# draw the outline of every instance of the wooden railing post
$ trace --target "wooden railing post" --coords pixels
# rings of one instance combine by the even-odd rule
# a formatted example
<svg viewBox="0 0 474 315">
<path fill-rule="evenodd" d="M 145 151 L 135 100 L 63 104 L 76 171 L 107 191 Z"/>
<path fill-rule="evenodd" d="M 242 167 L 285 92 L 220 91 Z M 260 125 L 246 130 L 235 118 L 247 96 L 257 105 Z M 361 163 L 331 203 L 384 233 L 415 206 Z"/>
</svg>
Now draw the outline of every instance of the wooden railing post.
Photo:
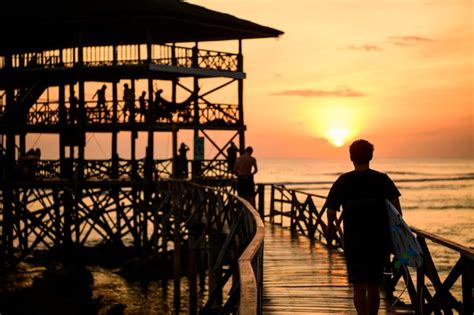
<svg viewBox="0 0 474 315">
<path fill-rule="evenodd" d="M 275 187 L 272 183 L 271 187 L 270 204 L 270 220 L 271 224 L 274 224 L 275 201 Z"/>
<path fill-rule="evenodd" d="M 263 221 L 265 214 L 265 185 L 263 184 L 258 184 L 258 188 L 257 192 L 258 196 L 258 210 L 259 214 Z"/>
<path fill-rule="evenodd" d="M 417 275 L 416 288 L 416 302 L 414 306 L 415 310 L 415 314 L 423 314 L 424 308 L 424 288 L 425 282 L 424 284 L 425 279 L 424 266 L 420 266 L 422 267 L 418 267 L 416 271 Z"/>
<path fill-rule="evenodd" d="M 462 273 L 462 294 L 463 308 L 464 314 L 474 314 L 473 301 L 473 295 L 474 291 L 473 290 L 474 274 L 473 269 L 474 271 L 474 265 L 473 261 L 466 256 L 461 253 Z"/>
</svg>

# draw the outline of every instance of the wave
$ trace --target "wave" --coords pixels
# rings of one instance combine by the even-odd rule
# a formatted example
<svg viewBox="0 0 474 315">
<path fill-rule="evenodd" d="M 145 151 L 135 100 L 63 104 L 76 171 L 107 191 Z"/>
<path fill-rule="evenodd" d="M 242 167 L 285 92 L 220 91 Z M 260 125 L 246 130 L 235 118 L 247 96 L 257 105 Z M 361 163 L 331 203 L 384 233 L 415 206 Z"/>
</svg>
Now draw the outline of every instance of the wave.
<svg viewBox="0 0 474 315">
<path fill-rule="evenodd" d="M 422 178 L 402 179 L 393 179 L 394 182 L 425 182 L 444 181 L 451 181 L 474 180 L 474 176 L 461 176 L 457 177 L 446 177 L 426 178 Z"/>
<path fill-rule="evenodd" d="M 401 179 L 392 179 L 395 183 L 410 182 L 422 182 L 457 181 L 464 181 L 462 180 L 469 181 L 474 180 L 474 176 L 461 176 L 459 177 L 451 177 L 429 178 L 423 178 Z M 286 185 L 326 185 L 334 183 L 334 181 L 284 181 L 280 182 L 263 182 L 259 184 L 265 184 Z"/>
<path fill-rule="evenodd" d="M 438 211 L 445 210 L 474 210 L 474 207 L 469 205 L 461 205 L 457 204 L 453 205 L 431 206 L 417 205 L 407 205 L 403 204 L 403 210 L 433 210 L 435 211 L 440 210 Z"/>
</svg>

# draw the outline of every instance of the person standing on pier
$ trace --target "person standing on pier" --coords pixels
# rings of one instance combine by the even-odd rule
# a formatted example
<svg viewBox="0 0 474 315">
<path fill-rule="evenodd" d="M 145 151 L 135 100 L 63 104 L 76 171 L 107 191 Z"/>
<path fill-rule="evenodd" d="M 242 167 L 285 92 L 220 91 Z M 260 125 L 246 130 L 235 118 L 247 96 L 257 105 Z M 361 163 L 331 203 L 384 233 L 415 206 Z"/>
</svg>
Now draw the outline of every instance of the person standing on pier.
<svg viewBox="0 0 474 315">
<path fill-rule="evenodd" d="M 105 95 L 107 87 L 104 83 L 101 88 L 96 91 L 92 98 L 94 99 L 97 95 L 97 99 L 96 108 L 98 112 L 98 118 L 100 122 L 102 115 L 102 110 L 104 113 L 105 118 L 108 118 L 108 111 L 106 101 L 106 95 Z"/>
<path fill-rule="evenodd" d="M 255 192 L 254 175 L 258 172 L 257 163 L 255 158 L 251 156 L 253 152 L 253 148 L 249 146 L 245 149 L 244 153 L 236 159 L 234 167 L 234 173 L 238 176 L 237 189 L 238 195 L 247 200 L 251 205 L 255 207 Z"/>
<path fill-rule="evenodd" d="M 388 217 L 385 199 L 390 200 L 395 207 L 401 212 L 399 199 L 400 193 L 391 179 L 386 174 L 370 169 L 369 164 L 373 156 L 374 146 L 366 140 L 357 140 L 350 145 L 350 158 L 354 166 L 354 170 L 342 175 L 336 180 L 331 188 L 326 201 L 328 224 L 326 235 L 328 245 L 331 245 L 335 235 L 335 229 L 336 213 L 342 204 L 343 211 L 344 251 L 346 260 L 349 282 L 353 284 L 354 292 L 353 301 L 358 314 L 377 314 L 380 302 L 379 287 L 382 283 L 384 267 L 389 258 L 391 250 L 390 230 L 388 224 Z"/>
<path fill-rule="evenodd" d="M 229 172 L 231 173 L 233 172 L 235 163 L 237 156 L 238 149 L 234 142 L 231 142 L 226 152 L 227 152 L 227 167 Z"/>
<path fill-rule="evenodd" d="M 125 119 L 127 119 L 127 115 L 129 115 L 129 119 L 131 123 L 134 119 L 133 115 L 134 109 L 134 90 L 130 88 L 128 84 L 126 82 L 123 86 L 124 88 L 123 92 L 124 110 L 124 115 Z"/>
</svg>

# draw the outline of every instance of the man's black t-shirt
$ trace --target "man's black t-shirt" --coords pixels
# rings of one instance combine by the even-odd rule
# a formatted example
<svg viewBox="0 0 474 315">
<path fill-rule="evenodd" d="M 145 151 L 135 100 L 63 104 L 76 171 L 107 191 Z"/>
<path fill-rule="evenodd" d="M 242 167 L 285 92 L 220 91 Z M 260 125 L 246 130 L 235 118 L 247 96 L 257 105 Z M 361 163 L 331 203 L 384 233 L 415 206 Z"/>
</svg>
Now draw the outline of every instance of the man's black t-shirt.
<svg viewBox="0 0 474 315">
<path fill-rule="evenodd" d="M 328 195 L 326 206 L 331 209 L 338 211 L 342 204 L 343 212 L 344 236 L 344 250 L 346 257 L 348 263 L 362 264 L 368 262 L 382 262 L 389 253 L 391 247 L 386 204 L 385 199 L 391 200 L 400 196 L 400 193 L 392 181 L 386 174 L 378 172 L 374 170 L 369 169 L 362 171 L 352 171 L 340 176 L 333 185 Z"/>
</svg>

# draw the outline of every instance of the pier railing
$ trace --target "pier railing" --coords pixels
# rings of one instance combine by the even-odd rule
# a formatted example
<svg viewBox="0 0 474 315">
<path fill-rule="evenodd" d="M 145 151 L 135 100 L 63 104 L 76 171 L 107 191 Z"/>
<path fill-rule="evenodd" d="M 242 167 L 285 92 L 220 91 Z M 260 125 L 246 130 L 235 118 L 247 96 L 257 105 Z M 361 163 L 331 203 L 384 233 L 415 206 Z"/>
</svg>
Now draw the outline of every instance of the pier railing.
<svg viewBox="0 0 474 315">
<path fill-rule="evenodd" d="M 416 314 L 473 314 L 474 255 L 474 249 L 466 247 L 421 230 L 415 227 L 411 227 L 417 238 L 423 250 L 424 265 L 420 268 L 404 267 L 398 269 L 393 266 L 393 273 L 386 282 L 386 291 L 391 294 L 402 278 L 405 283 L 401 286 L 407 289 L 411 304 Z M 313 240 L 317 240 L 326 244 L 325 233 L 327 225 L 326 210 L 323 205 L 326 197 L 296 189 L 290 189 L 282 185 L 265 185 L 261 184 L 257 192 L 259 201 L 259 212 L 273 224 L 277 224 L 290 229 L 292 232 L 304 235 Z M 435 263 L 435 257 L 430 252 L 437 246 L 441 246 L 443 251 L 451 251 L 455 257 L 459 257 L 455 263 L 440 262 L 438 268 Z M 343 249 L 342 213 L 338 213 L 336 224 L 336 237 L 334 246 Z M 270 186 L 270 206 L 266 207 L 265 200 L 266 190 L 264 186 Z"/>
<path fill-rule="evenodd" d="M 69 48 L 13 54 L 11 58 L 11 66 L 13 69 L 54 68 L 60 67 L 67 68 L 71 68 L 83 65 L 89 67 L 108 67 L 126 65 L 138 65 L 150 63 L 157 65 L 184 67 L 192 67 L 202 69 L 235 72 L 240 70 L 239 65 L 240 59 L 239 54 L 216 51 L 204 49 L 199 49 L 195 47 L 184 47 L 166 44 L 159 45 L 155 44 L 151 45 L 150 56 L 146 55 L 148 50 L 145 44 L 137 45 L 97 46 L 90 46 L 79 48 Z M 5 56 L 0 56 L 0 70 L 6 66 Z"/>
<path fill-rule="evenodd" d="M 113 171 L 114 165 L 112 159 L 90 160 L 84 160 L 82 164 L 83 166 L 83 175 L 78 177 L 79 165 L 79 159 L 72 160 L 67 159 L 62 166 L 60 160 L 33 160 L 25 158 L 21 158 L 17 163 L 17 173 L 20 180 L 38 181 L 49 180 L 57 180 L 82 177 L 81 178 L 85 180 L 94 180 L 134 178 L 145 178 L 145 159 L 140 159 L 132 160 L 118 159 L 116 167 L 116 172 Z M 226 160 L 188 160 L 188 178 L 199 178 L 230 179 L 234 178 L 232 174 L 228 169 L 228 165 Z M 153 160 L 153 178 L 173 178 L 173 159 Z"/>
<path fill-rule="evenodd" d="M 125 126 L 134 125 L 138 127 L 146 128 L 149 118 L 148 109 L 150 105 L 150 100 L 146 101 L 145 108 L 141 108 L 137 98 L 134 102 L 133 114 L 130 109 L 126 109 L 123 100 L 117 100 L 117 115 L 114 119 L 113 114 L 114 101 L 108 100 L 103 107 L 97 106 L 96 101 L 88 100 L 84 101 L 84 109 L 82 112 L 77 109 L 72 110 L 69 102 L 65 102 L 65 124 L 77 126 L 83 118 L 85 128 L 114 124 Z M 186 107 L 172 106 L 164 110 L 160 109 L 154 104 L 152 119 L 154 124 L 167 123 L 173 123 L 186 125 L 199 123 L 201 125 L 219 127 L 233 125 L 237 125 L 239 121 L 239 109 L 237 104 L 227 104 L 203 102 L 199 102 L 198 107 L 198 111 L 199 115 L 196 122 L 194 115 L 195 103 L 191 102 Z M 26 115 L 26 125 L 35 127 L 42 126 L 58 127 L 60 124 L 60 109 L 59 101 L 38 100 L 29 109 Z M 4 118 L 8 118 L 5 105 L 0 97 L 0 121 Z"/>
</svg>

